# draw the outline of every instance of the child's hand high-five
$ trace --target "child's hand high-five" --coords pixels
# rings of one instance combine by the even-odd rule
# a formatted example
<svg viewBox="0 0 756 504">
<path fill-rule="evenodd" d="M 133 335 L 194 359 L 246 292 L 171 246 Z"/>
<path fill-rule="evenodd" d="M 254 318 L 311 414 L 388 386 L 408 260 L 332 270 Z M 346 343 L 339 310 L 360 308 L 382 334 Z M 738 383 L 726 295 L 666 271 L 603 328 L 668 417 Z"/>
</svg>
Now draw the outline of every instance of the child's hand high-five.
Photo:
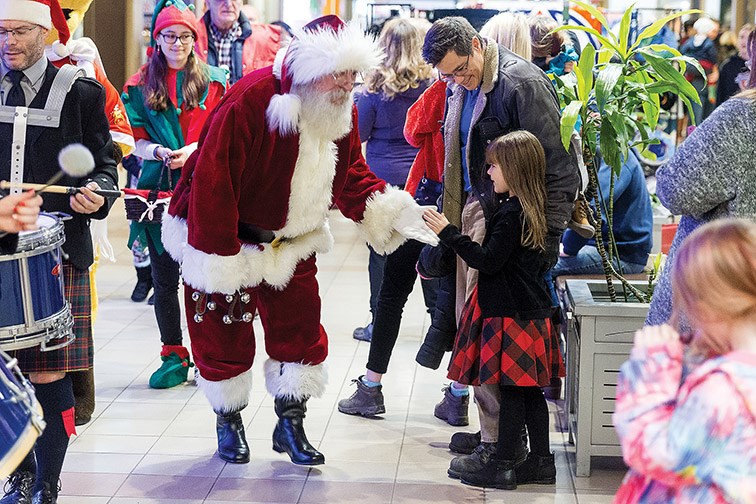
<svg viewBox="0 0 756 504">
<path fill-rule="evenodd" d="M 437 212 L 435 209 L 429 208 L 425 210 L 423 217 L 428 227 L 438 235 L 442 230 L 450 224 L 444 214 Z"/>
</svg>

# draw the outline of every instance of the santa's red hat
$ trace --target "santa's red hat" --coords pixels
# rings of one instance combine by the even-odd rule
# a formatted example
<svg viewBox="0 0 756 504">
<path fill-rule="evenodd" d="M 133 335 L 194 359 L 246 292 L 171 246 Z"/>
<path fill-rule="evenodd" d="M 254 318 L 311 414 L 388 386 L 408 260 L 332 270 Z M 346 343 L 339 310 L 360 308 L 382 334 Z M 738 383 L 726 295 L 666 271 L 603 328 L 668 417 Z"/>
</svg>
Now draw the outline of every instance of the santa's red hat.
<svg viewBox="0 0 756 504">
<path fill-rule="evenodd" d="M 294 30 L 294 36 L 287 48 L 281 50 L 277 56 L 273 71 L 280 80 L 281 94 L 274 96 L 268 108 L 267 114 L 270 129 L 288 133 L 296 131 L 299 115 L 299 98 L 289 93 L 293 86 L 306 85 L 325 75 L 346 71 L 364 72 L 378 65 L 383 59 L 384 55 L 374 38 L 367 36 L 357 25 L 346 23 L 335 15 L 326 15 L 312 21 L 299 30 Z"/>
<path fill-rule="evenodd" d="M 59 34 L 59 39 L 62 44 L 66 44 L 70 37 L 70 33 L 65 16 L 61 8 L 58 0 L 0 0 L 0 20 L 6 20 L 23 21 L 44 27 L 49 30 L 54 26 Z"/>
</svg>

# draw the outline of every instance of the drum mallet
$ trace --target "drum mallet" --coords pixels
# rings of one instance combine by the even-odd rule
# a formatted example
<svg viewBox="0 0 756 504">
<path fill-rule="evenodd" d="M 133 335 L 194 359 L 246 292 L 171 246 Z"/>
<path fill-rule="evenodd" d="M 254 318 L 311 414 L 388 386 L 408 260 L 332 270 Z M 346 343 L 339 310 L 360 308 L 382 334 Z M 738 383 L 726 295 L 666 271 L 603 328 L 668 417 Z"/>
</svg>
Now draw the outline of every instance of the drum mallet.
<svg viewBox="0 0 756 504">
<path fill-rule="evenodd" d="M 12 186 L 17 187 L 23 190 L 33 190 L 39 193 L 48 193 L 74 195 L 80 192 L 81 187 L 51 185 L 45 184 L 25 183 L 14 185 L 7 181 L 0 181 L 0 189 L 9 190 Z M 93 190 L 94 193 L 101 196 L 111 198 L 115 198 L 123 196 L 122 192 L 118 190 Z"/>
<path fill-rule="evenodd" d="M 81 178 L 87 175 L 93 171 L 95 167 L 95 162 L 90 150 L 83 145 L 78 143 L 74 143 L 66 146 L 58 153 L 58 160 L 61 170 L 54 175 L 44 184 L 27 183 L 15 184 L 5 181 L 0 181 L 0 189 L 5 189 L 18 188 L 24 190 L 33 190 L 38 193 L 43 192 L 74 195 L 80 192 L 80 188 L 76 187 L 60 186 L 53 185 L 65 175 L 75 178 Z M 121 191 L 99 190 L 94 192 L 100 196 L 109 197 L 121 197 Z"/>
</svg>

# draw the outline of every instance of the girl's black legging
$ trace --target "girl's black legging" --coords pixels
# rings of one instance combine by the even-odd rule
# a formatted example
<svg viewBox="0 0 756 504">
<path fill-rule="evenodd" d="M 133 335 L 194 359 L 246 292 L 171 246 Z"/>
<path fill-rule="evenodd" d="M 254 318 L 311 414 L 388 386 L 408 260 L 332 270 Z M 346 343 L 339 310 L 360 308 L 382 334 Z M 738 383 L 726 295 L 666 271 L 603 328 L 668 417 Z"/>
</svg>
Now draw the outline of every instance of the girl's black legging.
<svg viewBox="0 0 756 504">
<path fill-rule="evenodd" d="M 549 442 L 549 416 L 547 403 L 540 387 L 524 387 L 503 385 L 500 387 L 501 393 L 501 400 L 499 418 L 499 435 L 497 447 L 497 459 L 502 460 L 515 460 L 517 450 L 521 443 L 521 431 L 524 424 L 527 428 L 531 453 L 538 456 L 546 456 L 550 455 Z"/>
</svg>

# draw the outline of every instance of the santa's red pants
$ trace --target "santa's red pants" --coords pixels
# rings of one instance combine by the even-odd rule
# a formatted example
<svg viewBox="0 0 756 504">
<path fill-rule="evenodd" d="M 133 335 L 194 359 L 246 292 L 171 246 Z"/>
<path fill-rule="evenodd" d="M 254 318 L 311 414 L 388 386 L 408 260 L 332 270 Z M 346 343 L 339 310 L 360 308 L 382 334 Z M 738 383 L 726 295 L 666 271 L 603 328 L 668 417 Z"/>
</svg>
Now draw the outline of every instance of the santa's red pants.
<svg viewBox="0 0 756 504">
<path fill-rule="evenodd" d="M 321 304 L 316 277 L 317 268 L 314 255 L 298 264 L 289 284 L 281 291 L 264 284 L 243 290 L 250 295 L 249 303 L 242 305 L 244 311 L 254 315 L 257 308 L 264 330 L 266 352 L 270 358 L 280 362 L 301 363 L 307 365 L 321 364 L 327 356 L 327 336 L 320 322 Z M 194 320 L 198 303 L 191 298 L 195 290 L 186 284 L 185 289 L 185 305 L 193 356 L 202 377 L 212 382 L 230 379 L 250 369 L 254 360 L 256 345 L 252 322 L 234 322 L 230 324 L 223 323 L 223 316 L 229 313 L 229 303 L 222 294 L 210 294 L 209 300 L 216 303 L 216 310 L 204 310 L 202 323 Z M 240 316 L 241 312 L 237 307 L 235 315 Z M 205 305 L 203 300 L 200 307 L 201 312 Z"/>
</svg>

